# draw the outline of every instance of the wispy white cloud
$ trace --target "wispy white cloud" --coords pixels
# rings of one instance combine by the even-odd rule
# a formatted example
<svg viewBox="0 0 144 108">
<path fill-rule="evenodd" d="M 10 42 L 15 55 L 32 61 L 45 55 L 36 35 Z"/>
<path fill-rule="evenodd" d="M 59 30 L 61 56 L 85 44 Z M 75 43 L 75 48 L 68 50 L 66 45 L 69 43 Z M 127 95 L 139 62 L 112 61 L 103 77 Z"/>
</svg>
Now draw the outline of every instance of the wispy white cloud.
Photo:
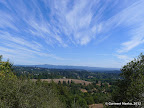
<svg viewBox="0 0 144 108">
<path fill-rule="evenodd" d="M 66 59 L 56 56 L 56 55 L 43 52 L 31 50 L 27 48 L 14 44 L 8 44 L 4 47 L 0 47 L 1 54 L 8 54 L 12 56 L 13 57 L 29 58 L 31 58 L 44 57 L 48 57 L 53 58 L 57 60 L 66 60 Z"/>
<path fill-rule="evenodd" d="M 41 48 L 42 50 L 42 46 L 36 42 L 29 42 L 27 41 L 23 38 L 21 38 L 17 36 L 13 36 L 11 35 L 7 32 L 1 32 L 0 30 L 0 36 L 3 41 L 1 43 L 5 44 L 5 42 L 9 43 L 7 42 L 11 43 L 15 43 L 22 46 L 28 47 L 34 50 L 39 51 L 40 51 Z"/>
<path fill-rule="evenodd" d="M 26 40 L 23 39 L 25 38 L 15 37 L 17 36 L 12 36 L 7 32 L 0 32 L 0 36 L 2 41 L 0 43 L 2 46 L 0 46 L 1 55 L 2 54 L 8 54 L 10 55 L 11 53 L 11 56 L 7 56 L 10 57 L 20 57 L 24 58 L 22 57 L 29 58 L 35 58 L 36 56 L 43 57 L 48 57 L 53 58 L 57 60 L 64 60 L 64 59 L 53 54 L 48 53 L 50 52 L 45 53 L 47 52 L 43 52 L 43 48 L 44 49 L 42 45 L 39 43 L 35 41 L 32 41 L 30 42 Z"/>
<path fill-rule="evenodd" d="M 114 54 L 113 56 L 117 57 L 118 58 L 117 62 L 120 62 L 119 66 L 123 66 L 127 63 L 134 59 L 135 58 L 130 57 L 132 56 L 121 54 Z"/>
<path fill-rule="evenodd" d="M 14 53 L 15 54 L 28 57 L 30 55 L 36 56 L 36 55 L 40 56 L 44 56 L 61 60 L 64 60 L 64 58 L 58 57 L 54 54 L 51 54 L 49 50 L 51 47 L 56 48 L 54 47 L 66 48 L 72 45 L 79 46 L 86 46 L 91 42 L 98 43 L 102 42 L 111 36 L 114 30 L 118 29 L 122 27 L 127 29 L 128 40 L 124 40 L 119 46 L 117 52 L 120 53 L 127 52 L 131 50 L 137 46 L 144 43 L 144 31 L 143 33 L 144 27 L 144 14 L 143 10 L 144 0 L 131 1 L 127 0 L 123 1 L 115 0 L 116 1 L 110 0 L 106 1 L 100 0 L 72 0 L 74 1 L 62 0 L 63 1 L 55 0 L 51 1 L 47 0 L 31 0 L 27 2 L 25 1 L 17 0 L 15 4 L 13 1 L 9 1 L 1 0 L 0 3 L 4 8 L 0 8 L 0 38 L 1 40 L 0 45 L 1 49 L 0 50 L 6 53 L 11 53 L 14 57 Z M 126 57 L 121 55 L 117 55 L 117 57 L 122 59 L 126 59 Z"/>
<path fill-rule="evenodd" d="M 126 55 L 122 55 L 118 54 L 120 55 L 114 55 L 116 56 L 120 59 L 124 60 L 125 61 L 133 60 L 132 59 L 132 58 Z"/>
<path fill-rule="evenodd" d="M 126 52 L 127 52 L 139 45 L 144 43 L 144 35 L 140 35 L 140 33 L 141 33 L 139 29 L 138 31 L 139 33 L 135 33 L 135 35 L 131 38 L 132 39 L 126 42 L 122 43 L 122 48 L 118 50 L 119 53 Z"/>
<path fill-rule="evenodd" d="M 121 49 L 120 47 L 118 51 L 119 53 L 126 52 L 127 52 L 131 50 L 137 46 L 143 43 L 144 43 L 144 34 L 143 29 L 144 31 L 144 25 L 143 27 L 144 23 L 143 19 L 144 17 L 144 11 L 143 11 L 144 9 L 143 4 L 144 6 L 144 2 L 143 0 L 139 0 L 137 1 L 122 11 L 118 13 L 118 14 L 111 18 L 109 22 L 111 22 L 106 26 L 114 26 L 112 27 L 123 26 L 129 28 L 128 32 L 127 30 L 127 35 L 130 37 L 129 40 L 124 40 L 126 41 L 121 44 Z"/>
<path fill-rule="evenodd" d="M 95 17 L 95 12 L 98 12 L 100 15 L 105 10 L 107 6 L 105 5 L 104 4 L 101 8 L 100 6 L 100 2 L 98 0 L 96 1 L 90 2 L 86 0 L 82 0 L 78 1 L 72 1 L 74 2 L 68 5 L 69 2 L 67 1 L 59 2 L 61 1 L 54 1 L 54 6 L 52 6 L 56 8 L 52 8 L 52 15 L 56 16 L 58 21 L 54 21 L 55 24 L 56 22 L 58 29 L 59 27 L 60 32 L 63 32 L 67 37 L 64 38 L 68 38 L 72 43 L 80 45 L 85 45 L 89 43 L 90 41 L 96 37 L 98 33 L 100 33 L 102 29 L 102 25 Z M 100 8 L 95 8 L 95 7 L 99 7 Z M 94 20 L 96 19 L 96 21 Z"/>
<path fill-rule="evenodd" d="M 6 3 L 2 3 L 11 10 L 11 14 L 7 13 L 1 14 L 2 15 L 6 15 L 2 17 L 1 18 L 1 22 L 8 23 L 7 25 L 2 24 L 5 28 L 9 26 L 12 28 L 18 29 L 21 28 L 21 31 L 29 33 L 29 36 L 31 36 L 31 38 L 42 38 L 45 42 L 47 44 L 52 45 L 56 44 L 60 46 L 67 47 L 70 42 L 74 44 L 82 45 L 86 45 L 87 44 L 92 40 L 99 36 L 98 34 L 103 33 L 104 33 L 103 37 L 105 38 L 105 34 L 111 30 L 113 24 L 114 26 L 115 24 L 115 19 L 116 19 L 118 15 L 113 18 L 106 18 L 104 21 L 104 14 L 107 9 L 109 9 L 109 4 L 113 3 L 113 4 L 117 5 L 118 4 L 117 0 L 116 2 L 103 1 L 95 0 L 91 2 L 87 0 L 83 0 L 70 2 L 66 0 L 62 1 L 58 1 L 56 0 L 51 2 L 47 1 L 44 0 L 43 3 L 45 3 L 45 9 L 41 7 L 39 2 L 43 2 L 42 1 L 29 1 L 29 5 L 23 1 L 18 1 L 18 4 L 14 4 L 11 0 L 9 4 L 9 5 Z M 44 9 L 47 12 L 43 13 Z M 14 13 L 14 11 L 17 15 L 16 17 Z M 22 22 L 23 26 L 19 24 Z M 9 21 L 10 18 L 13 21 Z"/>
</svg>

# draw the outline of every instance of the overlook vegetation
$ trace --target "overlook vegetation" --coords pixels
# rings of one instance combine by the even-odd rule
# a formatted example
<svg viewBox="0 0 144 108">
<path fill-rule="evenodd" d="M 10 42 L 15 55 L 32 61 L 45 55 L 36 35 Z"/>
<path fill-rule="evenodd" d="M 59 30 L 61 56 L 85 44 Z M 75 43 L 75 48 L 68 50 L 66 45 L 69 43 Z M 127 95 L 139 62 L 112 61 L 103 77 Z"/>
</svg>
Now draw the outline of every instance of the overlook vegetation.
<svg viewBox="0 0 144 108">
<path fill-rule="evenodd" d="M 48 87 L 50 86 L 46 83 L 37 82 L 33 82 L 29 80 L 20 79 L 15 75 L 13 73 L 12 64 L 8 62 L 10 61 L 3 62 L 2 60 L 2 56 L 0 56 L 0 107 L 3 108 L 40 108 L 62 108 L 64 107 L 62 103 L 59 100 L 54 91 L 52 87 Z"/>
<path fill-rule="evenodd" d="M 2 56 L 0 56 L 0 107 L 3 108 L 88 108 L 89 105 L 93 104 L 97 104 L 101 103 L 106 107 L 111 107 L 115 108 L 119 106 L 105 106 L 105 101 L 106 102 L 141 102 L 141 105 L 135 106 L 121 106 L 122 107 L 142 107 L 144 100 L 144 55 L 141 54 L 138 58 L 130 62 L 121 69 L 121 73 L 119 72 L 91 72 L 83 70 L 75 70 L 65 69 L 67 70 L 59 69 L 52 69 L 33 67 L 24 67 L 14 66 L 8 61 L 2 61 Z M 75 83 L 75 79 L 82 81 L 89 81 L 89 84 L 81 83 Z M 55 81 L 56 79 L 62 79 L 56 83 Z M 47 79 L 52 79 L 51 81 L 47 81 Z M 63 79 L 68 79 L 66 80 Z"/>
<path fill-rule="evenodd" d="M 117 83 L 117 87 L 118 87 L 115 91 L 115 92 L 112 97 L 112 100 L 116 102 L 129 102 L 133 103 L 136 102 L 140 102 L 141 104 L 142 105 L 135 106 L 131 106 L 131 108 L 133 107 L 137 107 L 141 108 L 141 106 L 144 106 L 144 56 L 143 54 L 139 54 L 141 55 L 136 59 L 135 59 L 132 61 L 128 63 L 121 69 L 122 73 L 119 75 L 121 75 L 123 79 L 122 80 L 118 80 Z"/>
<path fill-rule="evenodd" d="M 71 108 L 73 105 L 78 106 L 83 108 L 87 108 L 89 106 L 87 105 L 98 103 L 103 103 L 107 101 L 111 98 L 111 94 L 115 88 L 114 84 L 116 80 L 120 78 L 119 75 L 119 73 L 113 73 L 115 72 L 110 73 L 104 72 L 90 72 L 83 70 L 74 70 L 66 69 L 68 70 L 58 69 L 49 69 L 45 68 L 29 67 L 18 67 L 20 66 L 13 68 L 15 69 L 14 73 L 19 77 L 28 77 L 31 79 L 36 79 L 40 81 L 49 82 L 49 84 L 53 83 L 54 89 L 56 90 L 60 100 L 67 106 L 65 107 Z M 91 82 L 89 83 L 81 83 L 85 81 L 84 80 Z M 51 79 L 52 79 L 52 81 L 48 80 Z M 78 81 L 79 81 L 79 83 L 75 82 Z M 56 83 L 53 82 L 58 82 Z"/>
<path fill-rule="evenodd" d="M 45 68 L 33 67 L 29 67 L 15 66 L 14 69 L 14 73 L 18 76 L 22 76 L 20 75 L 28 77 L 29 76 L 31 78 L 36 79 L 40 78 L 38 79 L 54 79 L 65 78 L 63 77 L 70 79 L 79 79 L 89 81 L 96 82 L 100 81 L 104 82 L 108 82 L 110 83 L 116 80 L 122 78 L 119 75 L 120 72 L 121 74 L 121 71 L 105 71 L 101 72 L 95 71 L 77 70 L 71 69 L 51 69 Z"/>
</svg>

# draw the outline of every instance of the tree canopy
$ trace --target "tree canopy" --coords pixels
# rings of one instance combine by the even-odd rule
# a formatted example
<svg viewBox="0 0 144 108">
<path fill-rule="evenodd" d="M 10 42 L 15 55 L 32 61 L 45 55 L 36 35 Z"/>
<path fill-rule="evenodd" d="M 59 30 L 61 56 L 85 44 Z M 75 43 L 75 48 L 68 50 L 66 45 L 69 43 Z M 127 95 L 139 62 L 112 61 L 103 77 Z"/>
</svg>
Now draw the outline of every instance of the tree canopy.
<svg viewBox="0 0 144 108">
<path fill-rule="evenodd" d="M 39 81 L 35 82 L 33 82 L 29 80 L 21 80 L 14 75 L 12 71 L 12 64 L 8 61 L 2 61 L 2 56 L 0 56 L 0 108 L 62 108 L 64 107 L 62 103 L 61 103 L 56 95 L 56 94 L 52 88 L 50 88 L 48 83 L 43 83 Z"/>
<path fill-rule="evenodd" d="M 118 88 L 115 93 L 113 97 L 113 100 L 116 102 L 141 102 L 141 105 L 144 101 L 144 55 L 142 54 L 140 54 L 138 58 L 133 60 L 122 67 L 124 68 L 121 69 L 122 73 L 121 74 L 122 80 L 119 80 L 118 83 Z"/>
</svg>

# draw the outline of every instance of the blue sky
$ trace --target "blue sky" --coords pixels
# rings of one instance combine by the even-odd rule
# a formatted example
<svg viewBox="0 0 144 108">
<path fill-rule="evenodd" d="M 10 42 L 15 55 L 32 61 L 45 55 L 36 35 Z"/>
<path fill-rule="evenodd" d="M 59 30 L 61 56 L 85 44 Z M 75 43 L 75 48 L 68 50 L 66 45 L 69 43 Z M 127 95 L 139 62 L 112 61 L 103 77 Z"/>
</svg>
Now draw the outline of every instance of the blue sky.
<svg viewBox="0 0 144 108">
<path fill-rule="evenodd" d="M 0 53 L 5 59 L 9 58 L 12 63 L 17 64 L 45 64 L 68 65 L 74 65 L 102 67 L 106 67 L 121 68 L 125 64 L 134 58 L 135 58 L 142 52 L 144 52 L 144 0 L 0 0 Z"/>
</svg>

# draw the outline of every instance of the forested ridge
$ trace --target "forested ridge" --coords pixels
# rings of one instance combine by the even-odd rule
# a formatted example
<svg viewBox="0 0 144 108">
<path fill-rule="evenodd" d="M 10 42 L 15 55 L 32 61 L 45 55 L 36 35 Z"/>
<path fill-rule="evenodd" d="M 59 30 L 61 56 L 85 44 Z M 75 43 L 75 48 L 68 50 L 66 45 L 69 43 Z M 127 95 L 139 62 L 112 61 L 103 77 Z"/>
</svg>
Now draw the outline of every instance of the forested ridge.
<svg viewBox="0 0 144 108">
<path fill-rule="evenodd" d="M 52 69 L 33 67 L 28 67 L 14 66 L 8 61 L 3 61 L 0 55 L 0 107 L 3 108 L 60 108 L 88 108 L 88 105 L 101 103 L 106 107 L 114 107 L 112 108 L 119 107 L 142 107 L 144 99 L 144 57 L 142 54 L 136 59 L 135 59 L 124 66 L 121 70 L 121 72 L 92 72 L 84 70 L 62 69 Z M 140 102 L 142 105 L 122 106 L 106 106 L 104 102 Z M 74 79 L 83 80 L 91 82 L 90 84 L 80 83 L 75 83 Z M 73 80 L 64 81 L 54 82 L 54 79 L 69 79 Z M 51 82 L 45 81 L 41 81 L 41 79 L 53 79 Z M 36 78 L 36 81 L 31 80 Z"/>
<path fill-rule="evenodd" d="M 101 72 L 95 71 L 77 70 L 71 69 L 50 69 L 46 68 L 32 67 L 26 67 L 18 66 L 14 66 L 14 73 L 18 76 L 25 76 L 29 77 L 28 76 L 32 79 L 32 78 L 35 79 L 57 79 L 62 78 L 66 77 L 64 78 L 75 79 L 80 79 L 94 82 L 95 81 L 102 81 L 111 82 L 113 81 L 122 78 L 118 75 L 122 72 L 115 70 L 117 71 L 105 71 Z"/>
</svg>

